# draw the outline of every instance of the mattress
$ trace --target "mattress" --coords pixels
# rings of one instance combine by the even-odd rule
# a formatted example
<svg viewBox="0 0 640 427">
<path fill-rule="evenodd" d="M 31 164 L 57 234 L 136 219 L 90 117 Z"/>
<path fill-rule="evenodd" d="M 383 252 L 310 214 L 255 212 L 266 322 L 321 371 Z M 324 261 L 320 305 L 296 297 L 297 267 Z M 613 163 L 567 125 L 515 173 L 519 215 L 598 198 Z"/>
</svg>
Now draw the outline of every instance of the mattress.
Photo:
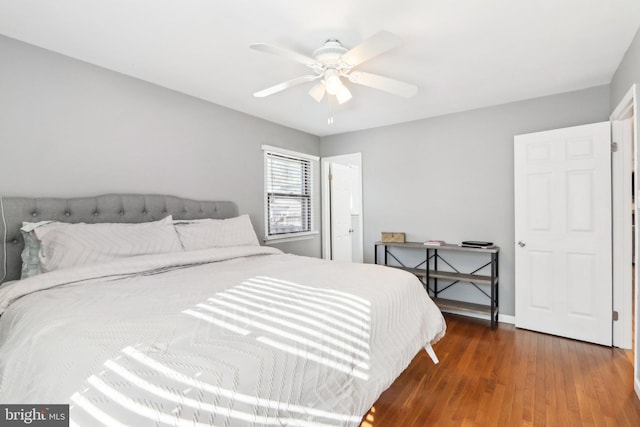
<svg viewBox="0 0 640 427">
<path fill-rule="evenodd" d="M 373 265 L 343 263 L 285 254 L 271 247 L 235 247 L 141 256 L 95 265 L 59 270 L 0 286 L 0 403 L 70 404 L 71 426 L 104 425 L 248 426 L 269 425 L 315 426 L 328 425 L 356 426 L 379 396 L 408 365 L 417 352 L 443 337 L 446 322 L 415 276 L 396 269 Z"/>
</svg>

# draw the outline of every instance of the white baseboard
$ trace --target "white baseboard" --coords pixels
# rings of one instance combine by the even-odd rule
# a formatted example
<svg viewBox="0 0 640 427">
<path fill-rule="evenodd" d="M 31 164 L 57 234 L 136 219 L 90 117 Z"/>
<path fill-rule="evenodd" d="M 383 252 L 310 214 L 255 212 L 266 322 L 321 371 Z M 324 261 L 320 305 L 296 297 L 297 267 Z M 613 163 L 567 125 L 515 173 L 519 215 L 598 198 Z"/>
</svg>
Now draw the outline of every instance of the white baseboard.
<svg viewBox="0 0 640 427">
<path fill-rule="evenodd" d="M 502 323 L 513 324 L 515 325 L 515 316 L 507 315 L 503 314 L 499 314 L 498 320 Z"/>
<path fill-rule="evenodd" d="M 639 400 L 640 398 L 640 378 L 635 378 L 634 385 L 634 389 Z"/>
</svg>

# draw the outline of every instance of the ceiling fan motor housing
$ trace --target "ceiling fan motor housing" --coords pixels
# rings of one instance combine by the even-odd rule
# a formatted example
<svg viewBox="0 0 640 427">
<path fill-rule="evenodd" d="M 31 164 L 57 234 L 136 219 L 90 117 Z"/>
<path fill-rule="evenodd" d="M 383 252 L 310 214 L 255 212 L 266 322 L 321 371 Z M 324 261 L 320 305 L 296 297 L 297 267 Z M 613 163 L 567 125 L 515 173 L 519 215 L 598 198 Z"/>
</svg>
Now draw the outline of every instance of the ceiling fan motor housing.
<svg viewBox="0 0 640 427">
<path fill-rule="evenodd" d="M 328 39 L 323 46 L 317 49 L 313 53 L 313 58 L 317 61 L 325 65 L 332 66 L 338 66 L 341 56 L 348 51 L 337 39 Z"/>
</svg>

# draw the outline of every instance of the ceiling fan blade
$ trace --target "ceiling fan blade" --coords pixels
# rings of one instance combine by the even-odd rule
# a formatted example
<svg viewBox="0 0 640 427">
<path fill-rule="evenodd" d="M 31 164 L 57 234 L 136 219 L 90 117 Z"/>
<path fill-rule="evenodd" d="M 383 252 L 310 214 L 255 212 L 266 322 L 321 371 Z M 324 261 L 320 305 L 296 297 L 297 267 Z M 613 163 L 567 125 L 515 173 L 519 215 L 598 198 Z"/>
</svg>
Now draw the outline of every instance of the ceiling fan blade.
<svg viewBox="0 0 640 427">
<path fill-rule="evenodd" d="M 407 98 L 417 95 L 418 87 L 414 85 L 393 79 L 370 73 L 355 71 L 348 75 L 349 80 L 353 83 L 362 85 L 381 90 L 389 93 Z"/>
<path fill-rule="evenodd" d="M 322 77 L 321 75 L 307 75 L 299 77 L 274 85 L 270 87 L 254 93 L 254 97 L 265 97 L 289 88 L 311 81 L 316 80 Z"/>
<path fill-rule="evenodd" d="M 401 44 L 402 40 L 397 36 L 387 31 L 381 31 L 367 39 L 344 54 L 341 59 L 344 63 L 349 65 L 350 67 L 354 67 L 397 46 Z"/>
<path fill-rule="evenodd" d="M 305 65 L 311 67 L 316 63 L 316 60 L 308 56 L 294 51 L 289 49 L 269 44 L 263 43 L 255 43 L 250 45 L 250 48 L 263 52 L 272 54 L 282 56 Z"/>
<path fill-rule="evenodd" d="M 319 103 L 323 98 L 325 94 L 326 91 L 325 86 L 322 82 L 319 82 L 310 89 L 309 94 L 315 101 Z"/>
</svg>

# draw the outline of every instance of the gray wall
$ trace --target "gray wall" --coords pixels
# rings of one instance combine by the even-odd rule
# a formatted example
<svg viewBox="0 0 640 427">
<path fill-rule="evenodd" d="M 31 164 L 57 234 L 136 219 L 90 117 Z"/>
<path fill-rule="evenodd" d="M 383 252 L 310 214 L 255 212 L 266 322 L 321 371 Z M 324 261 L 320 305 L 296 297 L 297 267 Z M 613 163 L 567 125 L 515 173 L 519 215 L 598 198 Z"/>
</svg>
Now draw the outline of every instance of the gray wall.
<svg viewBox="0 0 640 427">
<path fill-rule="evenodd" d="M 615 73 L 611 83 L 611 87 L 610 106 L 611 110 L 615 109 L 629 89 L 633 83 L 640 84 L 640 31 L 639 29 L 634 38 L 623 59 Z"/>
<path fill-rule="evenodd" d="M 198 199 L 236 201 L 241 213 L 249 213 L 259 235 L 263 236 L 263 162 L 261 143 L 318 155 L 320 150 L 318 137 L 278 125 L 17 41 L 0 35 L 0 196 L 83 196 L 114 192 L 167 194 Z M 320 237 L 310 240 L 281 244 L 280 248 L 303 255 L 320 256 Z"/>
<path fill-rule="evenodd" d="M 323 157 L 362 151 L 365 262 L 373 262 L 373 242 L 380 239 L 380 231 L 406 232 L 408 240 L 442 239 L 451 242 L 466 240 L 489 240 L 500 246 L 500 294 L 501 314 L 514 315 L 514 232 L 513 139 L 514 135 L 608 120 L 609 110 L 609 86 L 602 86 L 590 89 L 384 127 L 322 138 L 321 148 Z M 478 291 L 464 284 L 456 290 L 460 297 L 478 301 Z M 461 260 L 471 265 L 472 260 Z"/>
</svg>

